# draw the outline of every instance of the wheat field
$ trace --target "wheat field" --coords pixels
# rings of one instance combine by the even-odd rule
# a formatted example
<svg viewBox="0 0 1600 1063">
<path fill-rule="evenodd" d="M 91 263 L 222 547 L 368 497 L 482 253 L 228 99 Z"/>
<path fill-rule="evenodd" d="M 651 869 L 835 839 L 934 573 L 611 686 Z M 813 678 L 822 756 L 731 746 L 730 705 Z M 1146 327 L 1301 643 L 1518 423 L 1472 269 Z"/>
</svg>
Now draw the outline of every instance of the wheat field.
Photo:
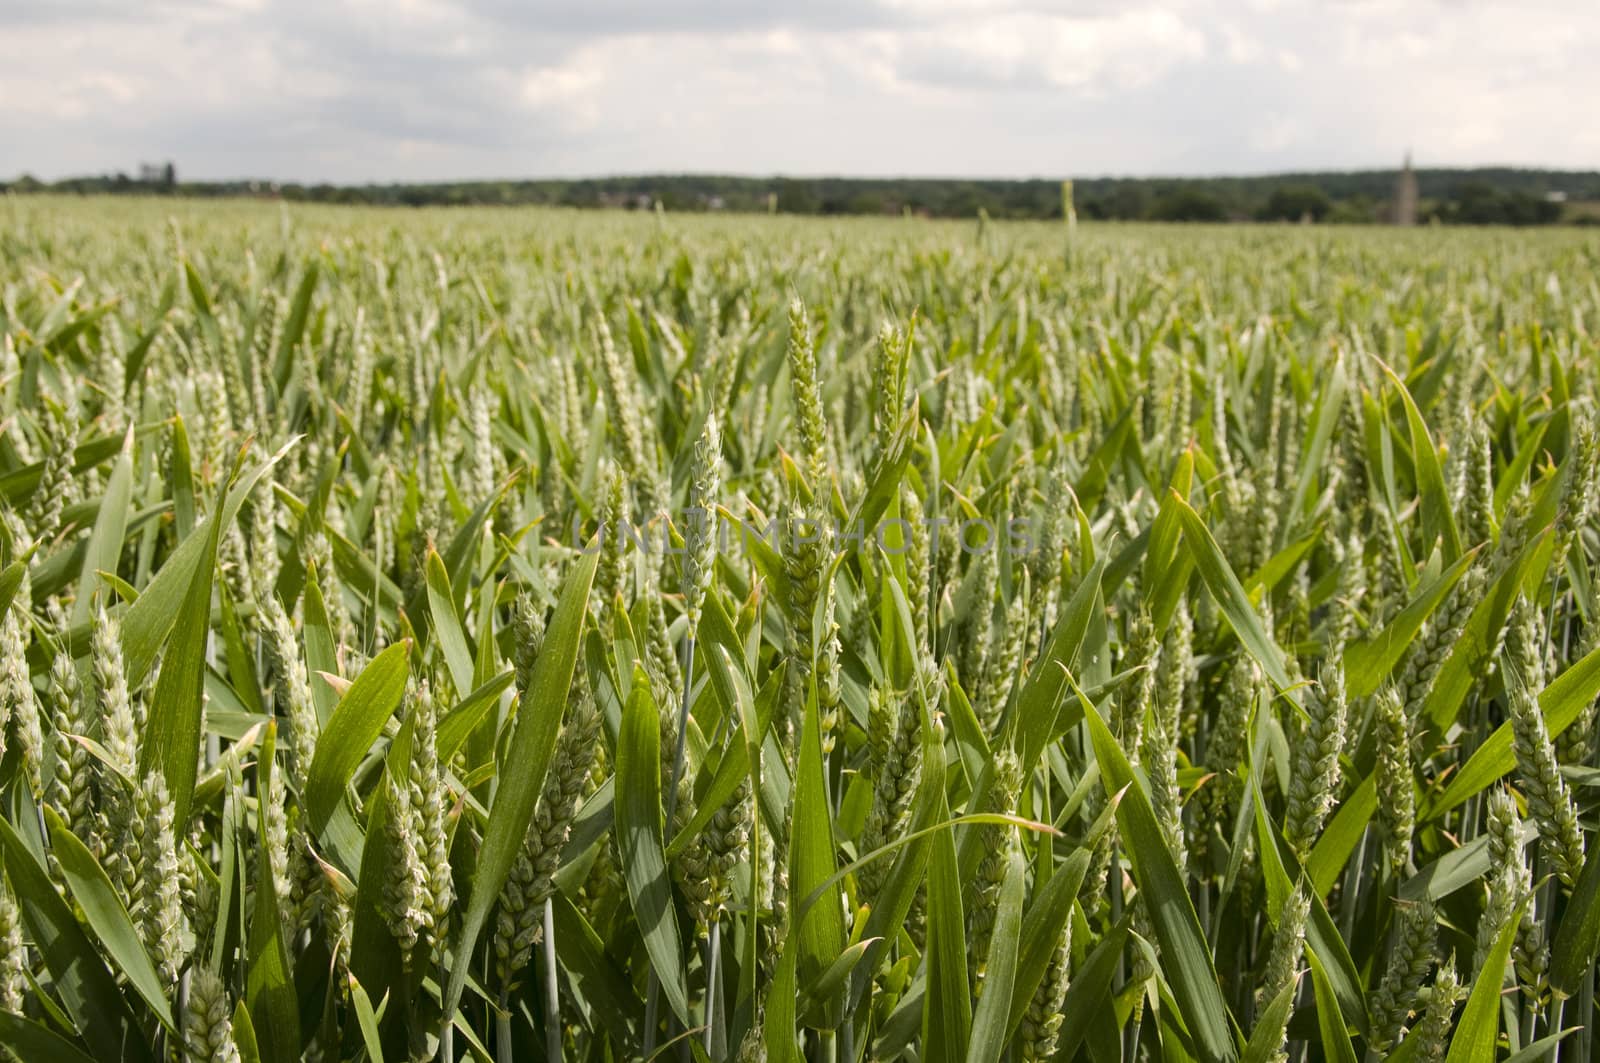
<svg viewBox="0 0 1600 1063">
<path fill-rule="evenodd" d="M 414 211 L 9 197 L 0 221 L 0 1054 L 24 1061 L 681 1060 L 1590 1060 L 1600 882 L 1595 838 L 1600 668 L 1597 382 L 1600 240 L 1580 232 L 1081 226 L 469 210 Z"/>
</svg>

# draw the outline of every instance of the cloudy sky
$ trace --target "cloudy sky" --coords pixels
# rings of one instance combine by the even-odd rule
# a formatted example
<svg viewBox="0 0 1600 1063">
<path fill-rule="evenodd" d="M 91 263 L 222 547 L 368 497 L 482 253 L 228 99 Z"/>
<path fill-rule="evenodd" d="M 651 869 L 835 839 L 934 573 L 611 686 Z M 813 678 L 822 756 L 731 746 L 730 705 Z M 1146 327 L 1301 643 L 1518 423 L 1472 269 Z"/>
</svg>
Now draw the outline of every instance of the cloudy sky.
<svg viewBox="0 0 1600 1063">
<path fill-rule="evenodd" d="M 339 182 L 660 172 L 1012 176 L 1233 173 L 1393 166 L 1409 146 L 1421 165 L 1513 164 L 1600 168 L 1600 126 L 1591 119 L 1600 91 L 1600 2 L 1576 0 L 749 0 L 0 0 L 7 59 L 0 67 L 0 176 L 103 173 L 171 157 L 184 178 L 258 177 Z"/>
</svg>

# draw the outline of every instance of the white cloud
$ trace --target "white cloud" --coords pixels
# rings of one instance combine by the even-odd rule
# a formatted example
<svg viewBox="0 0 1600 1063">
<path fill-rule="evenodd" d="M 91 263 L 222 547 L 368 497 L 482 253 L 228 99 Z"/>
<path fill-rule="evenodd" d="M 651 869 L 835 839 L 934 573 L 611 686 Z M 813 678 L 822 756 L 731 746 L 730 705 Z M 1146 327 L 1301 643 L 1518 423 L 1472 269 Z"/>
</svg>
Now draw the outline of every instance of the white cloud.
<svg viewBox="0 0 1600 1063">
<path fill-rule="evenodd" d="M 1250 139 L 1251 145 L 1257 150 L 1264 153 L 1280 152 L 1298 143 L 1305 135 L 1305 130 L 1297 120 L 1282 114 L 1274 114 L 1265 118 L 1261 125 L 1252 132 Z"/>
<path fill-rule="evenodd" d="M 537 68 L 527 72 L 521 78 L 520 100 L 523 106 L 533 108 L 580 102 L 585 94 L 593 91 L 602 80 L 602 73 L 597 69 L 593 58 L 585 56 L 580 62 L 549 68 Z"/>
<path fill-rule="evenodd" d="M 0 73 L 0 174 L 26 170 L 46 176 L 133 168 L 141 159 L 175 158 L 183 175 L 365 180 L 663 171 L 996 175 L 1216 172 L 1392 165 L 1409 146 L 1420 164 L 1514 163 L 1600 168 L 1600 130 L 1584 118 L 1600 84 L 1587 44 L 1600 38 L 1600 6 L 1589 0 L 1249 0 L 914 0 L 779 2 L 592 0 L 164 0 L 128 7 L 102 0 L 0 1 L 9 49 Z"/>
<path fill-rule="evenodd" d="M 1222 27 L 1221 34 L 1225 48 L 1225 54 L 1229 62 L 1236 64 L 1257 62 L 1264 50 L 1262 43 L 1236 26 L 1228 25 Z"/>
<path fill-rule="evenodd" d="M 1027 12 L 965 12 L 934 27 L 884 36 L 895 42 L 902 76 L 953 92 L 968 92 L 988 87 L 1040 91 L 1060 90 L 1101 92 L 1136 87 L 1157 79 L 1176 63 L 1202 56 L 1205 50 L 1204 36 L 1171 11 L 1149 8 L 1088 17 Z"/>
</svg>

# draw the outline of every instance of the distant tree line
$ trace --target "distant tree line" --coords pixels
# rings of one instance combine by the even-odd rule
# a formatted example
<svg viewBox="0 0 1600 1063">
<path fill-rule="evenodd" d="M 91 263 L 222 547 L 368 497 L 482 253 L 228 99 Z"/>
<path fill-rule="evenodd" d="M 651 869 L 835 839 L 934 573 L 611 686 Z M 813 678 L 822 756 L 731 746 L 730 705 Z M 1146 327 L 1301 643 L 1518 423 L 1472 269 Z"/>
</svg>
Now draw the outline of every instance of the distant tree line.
<svg viewBox="0 0 1600 1063">
<path fill-rule="evenodd" d="M 1061 218 L 1061 182 L 1051 179 L 1018 180 L 783 178 L 670 175 L 563 180 L 523 180 L 351 185 L 258 182 L 147 181 L 116 174 L 42 182 L 26 176 L 0 186 L 0 191 L 217 197 L 252 196 L 303 202 L 397 206 L 460 205 L 540 205 L 594 208 L 756 212 L 820 215 L 901 215 L 972 218 L 981 210 L 996 219 Z M 1075 180 L 1074 197 L 1078 216 L 1088 219 L 1176 221 L 1300 221 L 1354 223 L 1385 221 L 1398 174 L 1393 170 L 1202 178 L 1092 178 Z M 1452 224 L 1540 225 L 1568 221 L 1591 223 L 1600 218 L 1600 172 L 1505 169 L 1417 170 L 1421 220 Z"/>
</svg>

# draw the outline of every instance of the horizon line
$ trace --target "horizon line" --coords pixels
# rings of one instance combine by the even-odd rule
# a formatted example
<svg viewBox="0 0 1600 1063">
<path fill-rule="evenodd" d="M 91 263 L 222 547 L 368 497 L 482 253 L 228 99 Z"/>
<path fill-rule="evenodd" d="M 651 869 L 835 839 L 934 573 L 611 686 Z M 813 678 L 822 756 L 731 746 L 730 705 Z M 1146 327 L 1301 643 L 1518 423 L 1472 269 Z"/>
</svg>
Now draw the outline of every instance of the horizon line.
<svg viewBox="0 0 1600 1063">
<path fill-rule="evenodd" d="M 1404 164 L 1392 167 L 1308 168 L 1251 172 L 1163 173 L 1109 173 L 1009 176 L 812 173 L 739 173 L 710 170 L 657 170 L 564 176 L 543 175 L 346 180 L 247 176 L 185 178 L 179 170 L 177 183 L 222 185 L 257 183 L 348 188 L 515 183 L 574 183 L 661 179 L 719 179 L 751 181 L 971 182 L 1016 184 L 1069 181 L 1192 181 L 1255 180 L 1323 175 L 1397 174 L 1405 170 Z M 1488 163 L 1464 165 L 1416 166 L 1413 160 L 1411 167 L 1413 173 L 1465 173 L 1491 171 L 1534 172 L 1571 176 L 1600 176 L 1600 162 L 1590 169 L 1547 166 L 1518 163 Z M 10 185 L 25 180 L 51 185 L 74 181 L 113 178 L 119 175 L 135 178 L 139 166 L 178 165 L 177 160 L 164 159 L 154 162 L 141 161 L 128 169 L 41 178 L 25 170 L 0 180 Z"/>
</svg>

